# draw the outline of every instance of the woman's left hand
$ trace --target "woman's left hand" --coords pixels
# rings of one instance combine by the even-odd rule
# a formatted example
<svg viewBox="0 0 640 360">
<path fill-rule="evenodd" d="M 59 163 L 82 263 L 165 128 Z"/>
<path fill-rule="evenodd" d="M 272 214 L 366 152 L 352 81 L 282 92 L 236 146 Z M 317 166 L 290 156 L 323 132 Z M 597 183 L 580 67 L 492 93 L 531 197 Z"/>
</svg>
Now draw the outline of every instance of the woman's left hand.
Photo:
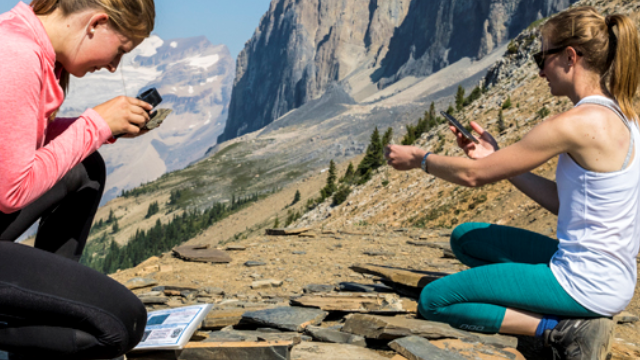
<svg viewBox="0 0 640 360">
<path fill-rule="evenodd" d="M 419 168 L 421 168 L 422 159 L 426 153 L 426 151 L 414 146 L 389 145 L 384 149 L 384 154 L 388 165 L 391 165 L 394 169 L 404 171 Z"/>
</svg>

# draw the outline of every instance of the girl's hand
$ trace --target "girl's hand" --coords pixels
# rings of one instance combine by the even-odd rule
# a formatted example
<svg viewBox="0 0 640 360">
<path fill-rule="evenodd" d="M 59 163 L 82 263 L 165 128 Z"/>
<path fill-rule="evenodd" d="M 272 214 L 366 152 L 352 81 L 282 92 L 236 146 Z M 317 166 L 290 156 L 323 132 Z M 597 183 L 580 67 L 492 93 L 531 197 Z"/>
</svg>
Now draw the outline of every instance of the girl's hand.
<svg viewBox="0 0 640 360">
<path fill-rule="evenodd" d="M 480 125 L 471 120 L 470 124 L 472 128 L 479 136 L 478 138 L 479 144 L 476 144 L 462 135 L 463 134 L 453 126 L 449 126 L 450 130 L 456 135 L 458 147 L 462 148 L 470 159 L 480 159 L 486 157 L 499 150 L 499 146 L 493 136 L 483 129 Z"/>
<path fill-rule="evenodd" d="M 113 136 L 120 135 L 124 135 L 124 137 L 135 137 L 148 132 L 139 130 L 149 121 L 149 115 L 147 111 L 153 109 L 151 105 L 138 99 L 124 96 L 120 96 L 95 107 L 94 110 L 100 114 L 110 127 Z"/>
<path fill-rule="evenodd" d="M 394 169 L 404 171 L 418 168 L 421 168 L 422 159 L 427 152 L 417 147 L 412 146 L 392 145 L 388 145 L 384 151 L 384 155 L 387 161 L 387 164 L 392 166 Z"/>
</svg>

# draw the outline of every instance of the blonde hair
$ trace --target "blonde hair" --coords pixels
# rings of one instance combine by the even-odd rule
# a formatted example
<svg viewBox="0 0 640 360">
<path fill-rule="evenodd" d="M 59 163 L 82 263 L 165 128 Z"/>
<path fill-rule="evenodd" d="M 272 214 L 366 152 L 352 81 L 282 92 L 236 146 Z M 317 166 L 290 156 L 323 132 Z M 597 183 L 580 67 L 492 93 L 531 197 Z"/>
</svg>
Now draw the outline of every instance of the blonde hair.
<svg viewBox="0 0 640 360">
<path fill-rule="evenodd" d="M 33 9 L 36 15 L 47 15 L 53 12 L 57 9 L 60 9 L 64 17 L 65 16 L 88 9 L 99 9 L 105 12 L 109 17 L 109 23 L 114 29 L 129 38 L 136 40 L 141 40 L 149 36 L 154 27 L 155 19 L 155 9 L 154 0 L 32 0 L 30 5 Z M 69 84 L 69 74 L 64 68 L 60 79 L 60 83 L 66 94 Z"/>
<path fill-rule="evenodd" d="M 542 37 L 556 47 L 563 47 L 570 46 L 581 52 L 587 67 L 600 75 L 603 88 L 610 92 L 618 102 L 622 110 L 629 119 L 637 121 L 637 115 L 632 104 L 640 82 L 640 71 L 637 62 L 640 57 L 640 47 L 637 28 L 631 19 L 624 15 L 617 14 L 609 15 L 605 17 L 599 14 L 595 8 L 588 6 L 583 6 L 570 9 L 560 13 L 546 22 L 541 29 Z"/>
</svg>

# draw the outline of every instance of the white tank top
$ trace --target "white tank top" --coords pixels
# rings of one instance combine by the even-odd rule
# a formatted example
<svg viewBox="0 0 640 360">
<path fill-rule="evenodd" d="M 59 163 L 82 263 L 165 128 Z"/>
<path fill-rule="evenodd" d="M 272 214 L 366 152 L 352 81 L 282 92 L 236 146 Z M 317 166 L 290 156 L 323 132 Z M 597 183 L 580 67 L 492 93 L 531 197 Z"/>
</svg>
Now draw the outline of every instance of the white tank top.
<svg viewBox="0 0 640 360">
<path fill-rule="evenodd" d="M 632 162 L 619 171 L 604 173 L 599 173 L 586 170 L 579 165 L 566 153 L 560 154 L 556 174 L 556 180 L 560 205 L 558 215 L 557 234 L 559 242 L 559 249 L 551 259 L 550 267 L 556 278 L 569 295 L 588 310 L 604 316 L 612 316 L 624 310 L 632 299 L 637 279 L 637 268 L 636 259 L 640 245 L 640 153 L 636 152 Z M 628 160 L 640 138 L 640 132 L 636 123 L 628 121 L 615 101 L 601 96 L 591 96 L 580 101 L 576 106 L 588 103 L 602 105 L 612 110 L 625 122 L 631 133 L 630 151 L 625 164 Z"/>
</svg>

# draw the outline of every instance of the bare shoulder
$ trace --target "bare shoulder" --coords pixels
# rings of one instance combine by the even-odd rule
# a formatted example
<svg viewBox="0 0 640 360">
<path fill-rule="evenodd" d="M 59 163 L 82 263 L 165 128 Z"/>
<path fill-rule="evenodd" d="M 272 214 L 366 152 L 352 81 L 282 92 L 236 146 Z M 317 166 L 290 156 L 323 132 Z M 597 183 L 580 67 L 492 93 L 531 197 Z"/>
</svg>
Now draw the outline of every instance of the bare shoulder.
<svg viewBox="0 0 640 360">
<path fill-rule="evenodd" d="M 618 124 L 622 125 L 617 115 L 610 110 L 602 106 L 593 104 L 586 104 L 574 108 L 550 118 L 546 121 L 557 131 L 569 140 L 581 141 L 580 139 L 588 137 L 601 131 L 606 127 L 609 122 L 614 121 Z"/>
</svg>

